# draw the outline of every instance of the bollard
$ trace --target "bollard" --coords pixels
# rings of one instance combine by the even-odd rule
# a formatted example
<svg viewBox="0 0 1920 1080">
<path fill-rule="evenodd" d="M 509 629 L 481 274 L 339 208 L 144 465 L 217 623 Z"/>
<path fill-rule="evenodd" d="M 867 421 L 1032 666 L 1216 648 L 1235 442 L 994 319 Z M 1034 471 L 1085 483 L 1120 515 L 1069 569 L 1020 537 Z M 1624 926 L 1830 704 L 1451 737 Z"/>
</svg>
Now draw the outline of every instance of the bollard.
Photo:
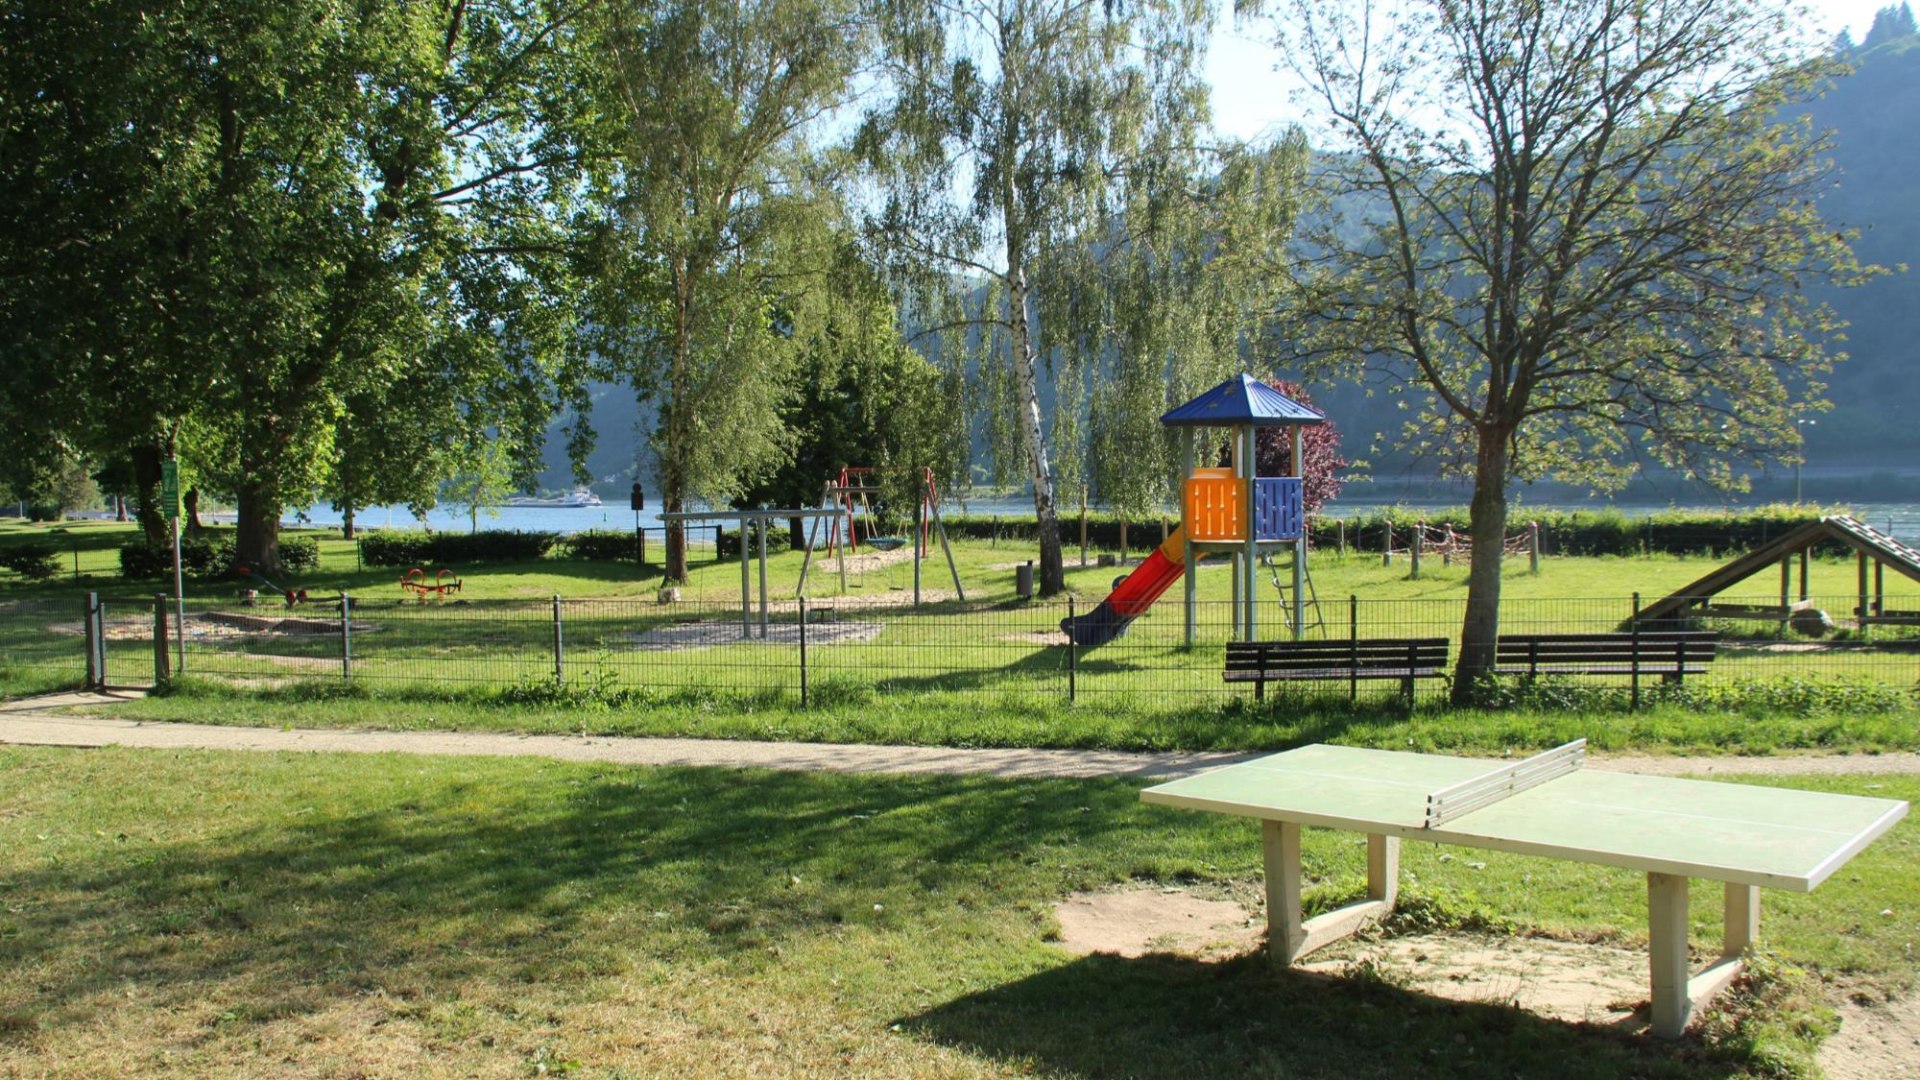
<svg viewBox="0 0 1920 1080">
<path fill-rule="evenodd" d="M 171 674 L 169 666 L 170 660 L 167 615 L 168 599 L 165 593 L 156 593 L 154 605 L 154 684 L 156 688 L 165 687 L 170 681 Z M 104 689 L 105 679 L 103 670 L 101 683 Z"/>
<path fill-rule="evenodd" d="M 1028 560 L 1023 564 L 1016 567 L 1016 592 L 1018 597 L 1023 600 L 1032 600 L 1034 592 L 1034 565 L 1032 560 Z"/>
</svg>

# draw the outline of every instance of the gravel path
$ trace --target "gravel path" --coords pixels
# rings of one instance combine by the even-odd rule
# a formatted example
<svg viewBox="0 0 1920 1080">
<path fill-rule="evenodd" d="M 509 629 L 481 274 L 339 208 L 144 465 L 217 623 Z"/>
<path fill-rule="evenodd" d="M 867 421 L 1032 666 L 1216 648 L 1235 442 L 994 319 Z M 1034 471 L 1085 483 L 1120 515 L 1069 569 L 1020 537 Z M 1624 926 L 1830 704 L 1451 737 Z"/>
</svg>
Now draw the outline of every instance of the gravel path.
<svg viewBox="0 0 1920 1080">
<path fill-rule="evenodd" d="M 81 706 L 111 706 L 138 695 L 71 693 L 0 703 L 0 743 L 93 747 L 112 745 L 144 748 L 389 753 L 461 756 L 538 756 L 561 760 L 668 766 L 715 766 L 856 772 L 974 774 L 1008 777 L 1104 777 L 1171 778 L 1254 756 L 1240 753 L 1134 753 L 1096 750 L 982 749 L 692 739 L 450 732 L 258 728 L 130 720 L 68 710 Z M 1590 767 L 1664 775 L 1920 773 L 1920 753 L 1853 754 L 1790 754 L 1761 757 L 1688 757 L 1631 754 L 1591 756 Z"/>
</svg>

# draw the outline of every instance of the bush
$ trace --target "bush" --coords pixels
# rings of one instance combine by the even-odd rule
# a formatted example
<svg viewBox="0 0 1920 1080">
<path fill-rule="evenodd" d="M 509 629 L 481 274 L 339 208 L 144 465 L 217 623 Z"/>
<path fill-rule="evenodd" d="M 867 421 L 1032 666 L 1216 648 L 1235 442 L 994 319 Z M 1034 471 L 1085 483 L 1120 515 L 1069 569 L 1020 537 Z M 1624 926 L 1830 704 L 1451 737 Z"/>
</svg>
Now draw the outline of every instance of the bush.
<svg viewBox="0 0 1920 1080">
<path fill-rule="evenodd" d="M 320 557 L 318 540 L 311 537 L 283 537 L 279 544 L 279 553 L 282 567 L 289 572 L 303 572 L 318 570 Z"/>
<path fill-rule="evenodd" d="M 360 541 L 362 563 L 377 566 L 440 566 L 489 562 L 530 562 L 544 558 L 560 539 L 556 533 L 485 530 L 469 534 L 379 531 L 367 534 Z"/>
<path fill-rule="evenodd" d="M 58 554 L 52 546 L 40 544 L 22 544 L 0 551 L 0 565 L 34 581 L 46 581 L 57 575 L 60 569 Z"/>
<path fill-rule="evenodd" d="M 559 542 L 569 558 L 590 561 L 629 562 L 636 557 L 636 543 L 633 533 L 597 530 L 571 534 Z"/>
<path fill-rule="evenodd" d="M 768 555 L 778 554 L 791 550 L 791 537 L 787 528 L 781 522 L 768 522 Z M 723 559 L 737 557 L 740 551 L 740 534 L 737 528 L 733 530 L 721 533 L 717 546 L 717 557 Z M 756 557 L 759 549 L 758 541 L 755 539 L 752 549 Z"/>
</svg>

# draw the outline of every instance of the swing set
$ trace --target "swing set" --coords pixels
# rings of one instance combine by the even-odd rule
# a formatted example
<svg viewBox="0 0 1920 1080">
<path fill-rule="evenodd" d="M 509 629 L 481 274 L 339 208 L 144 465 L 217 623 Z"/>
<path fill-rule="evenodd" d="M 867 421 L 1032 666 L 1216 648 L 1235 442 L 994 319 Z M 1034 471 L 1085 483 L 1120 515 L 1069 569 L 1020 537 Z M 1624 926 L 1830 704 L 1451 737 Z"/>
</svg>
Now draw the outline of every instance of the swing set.
<svg viewBox="0 0 1920 1080">
<path fill-rule="evenodd" d="M 823 485 L 820 509 L 831 513 L 815 519 L 810 527 L 798 587 L 803 592 L 815 550 L 837 558 L 841 592 L 848 590 L 846 555 L 864 545 L 878 552 L 892 552 L 912 545 L 913 604 L 921 603 L 922 561 L 928 557 L 932 540 L 937 537 L 949 568 L 957 599 L 966 599 L 941 517 L 936 483 L 930 468 L 846 467 Z M 911 474 L 916 498 L 912 525 L 906 536 L 882 532 L 872 500 L 887 493 L 881 482 L 886 475 L 904 472 Z M 827 531 L 817 546 L 818 525 L 824 520 Z"/>
</svg>

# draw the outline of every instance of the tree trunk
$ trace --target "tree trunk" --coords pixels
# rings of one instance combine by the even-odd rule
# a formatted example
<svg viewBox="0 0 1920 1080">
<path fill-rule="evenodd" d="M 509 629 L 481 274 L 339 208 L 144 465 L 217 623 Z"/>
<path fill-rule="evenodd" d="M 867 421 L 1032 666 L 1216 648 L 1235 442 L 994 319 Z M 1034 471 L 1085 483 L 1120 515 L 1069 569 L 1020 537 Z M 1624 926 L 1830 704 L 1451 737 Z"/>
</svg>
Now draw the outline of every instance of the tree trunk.
<svg viewBox="0 0 1920 1080">
<path fill-rule="evenodd" d="M 343 539 L 350 541 L 356 539 L 355 511 L 352 506 L 342 507 L 343 517 L 342 527 Z"/>
<path fill-rule="evenodd" d="M 113 496 L 115 509 L 115 522 L 124 523 L 128 521 L 128 516 L 125 496 L 117 493 Z"/>
<path fill-rule="evenodd" d="M 170 542 L 170 535 L 161 503 L 162 466 L 163 453 L 157 444 L 142 443 L 129 447 L 135 486 L 135 518 L 139 525 L 145 542 L 152 547 L 164 546 Z"/>
<path fill-rule="evenodd" d="M 184 535 L 197 537 L 205 531 L 198 512 L 199 508 L 200 493 L 197 488 L 188 488 L 183 497 Z"/>
<path fill-rule="evenodd" d="M 798 552 L 804 551 L 807 541 L 805 524 L 807 519 L 793 517 L 788 520 L 790 543 L 790 550 Z"/>
<path fill-rule="evenodd" d="M 237 564 L 249 566 L 261 574 L 279 573 L 278 541 L 279 521 L 282 508 L 277 497 L 262 485 L 246 484 L 237 491 L 237 527 L 235 543 L 235 559 Z"/>
<path fill-rule="evenodd" d="M 1451 695 L 1455 706 L 1471 704 L 1476 684 L 1494 669 L 1502 580 L 1503 549 L 1509 509 L 1505 495 L 1509 437 L 1504 429 L 1490 428 L 1479 431 L 1474 491 L 1470 508 L 1470 529 L 1472 544 L 1466 612 L 1462 631 L 1460 653 Z"/>
<path fill-rule="evenodd" d="M 1018 408 L 1023 440 L 1029 463 L 1040 546 L 1039 596 L 1053 596 L 1064 590 L 1064 568 L 1052 473 L 1042 426 L 1029 319 L 1028 287 L 1023 269 L 1009 241 L 1010 266 L 1008 302 L 1011 319 L 1016 383 L 1021 399 Z"/>
</svg>

